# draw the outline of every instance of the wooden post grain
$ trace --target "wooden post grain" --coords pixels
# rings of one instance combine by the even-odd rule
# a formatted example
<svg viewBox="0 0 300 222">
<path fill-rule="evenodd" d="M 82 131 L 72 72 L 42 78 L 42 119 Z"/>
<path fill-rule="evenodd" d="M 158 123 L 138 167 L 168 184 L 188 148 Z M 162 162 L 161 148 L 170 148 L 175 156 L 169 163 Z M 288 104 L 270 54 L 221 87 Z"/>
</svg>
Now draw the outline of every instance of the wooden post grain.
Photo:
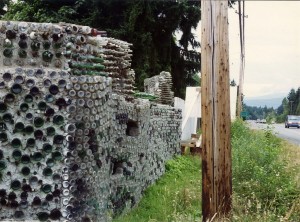
<svg viewBox="0 0 300 222">
<path fill-rule="evenodd" d="M 202 160 L 202 205 L 203 221 L 209 221 L 215 218 L 220 218 L 228 215 L 231 210 L 232 181 L 231 158 L 230 129 L 231 122 L 230 117 L 229 54 L 228 25 L 228 1 L 202 0 L 201 6 L 202 12 L 202 21 L 201 30 L 202 34 L 201 41 L 201 78 L 202 124 Z"/>
</svg>

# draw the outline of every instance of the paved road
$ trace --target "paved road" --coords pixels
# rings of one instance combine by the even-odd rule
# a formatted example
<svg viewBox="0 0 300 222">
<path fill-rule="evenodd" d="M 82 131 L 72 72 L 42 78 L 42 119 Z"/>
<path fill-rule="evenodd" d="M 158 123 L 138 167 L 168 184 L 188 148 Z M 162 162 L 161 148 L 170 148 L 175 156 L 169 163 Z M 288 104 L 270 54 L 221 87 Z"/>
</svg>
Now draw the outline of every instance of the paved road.
<svg viewBox="0 0 300 222">
<path fill-rule="evenodd" d="M 254 129 L 264 129 L 268 127 L 270 127 L 277 136 L 281 138 L 285 139 L 294 144 L 300 146 L 300 129 L 296 128 L 286 128 L 285 129 L 284 124 L 275 124 L 267 125 L 269 124 L 256 123 L 253 121 L 248 121 L 250 127 Z"/>
</svg>

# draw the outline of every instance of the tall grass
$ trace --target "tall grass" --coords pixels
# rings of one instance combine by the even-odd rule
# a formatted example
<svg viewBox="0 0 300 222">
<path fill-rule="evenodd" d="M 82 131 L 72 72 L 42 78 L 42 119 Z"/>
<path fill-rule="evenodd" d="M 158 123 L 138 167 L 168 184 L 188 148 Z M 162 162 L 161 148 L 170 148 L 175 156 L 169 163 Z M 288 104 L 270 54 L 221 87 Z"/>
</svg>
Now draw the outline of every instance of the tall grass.
<svg viewBox="0 0 300 222">
<path fill-rule="evenodd" d="M 262 131 L 252 131 L 243 122 L 238 120 L 232 124 L 232 134 L 231 139 L 232 143 L 233 191 L 233 205 L 232 218 L 225 221 L 233 221 L 250 222 L 257 221 L 262 222 L 285 221 L 300 221 L 300 147 L 291 148 L 289 144 L 274 136 L 269 129 Z M 146 190 L 144 197 L 136 208 L 129 213 L 114 220 L 116 222 L 194 222 L 202 221 L 201 212 L 201 162 L 199 157 L 194 157 L 189 156 L 180 156 L 168 162 L 166 166 L 166 174 L 153 185 Z"/>
<path fill-rule="evenodd" d="M 284 155 L 288 150 L 287 143 L 283 143 L 283 141 L 272 134 L 270 128 L 263 131 L 252 131 L 241 121 L 235 121 L 232 125 L 233 184 L 234 198 L 234 218 L 239 221 L 245 221 L 245 218 L 249 218 L 249 221 L 257 220 L 262 221 L 280 221 L 287 217 L 295 202 L 300 196 L 300 190 L 295 179 L 297 171 L 288 168 L 288 161 L 292 161 Z M 300 220 L 300 212 L 292 212 L 289 218 L 296 217 Z"/>
</svg>

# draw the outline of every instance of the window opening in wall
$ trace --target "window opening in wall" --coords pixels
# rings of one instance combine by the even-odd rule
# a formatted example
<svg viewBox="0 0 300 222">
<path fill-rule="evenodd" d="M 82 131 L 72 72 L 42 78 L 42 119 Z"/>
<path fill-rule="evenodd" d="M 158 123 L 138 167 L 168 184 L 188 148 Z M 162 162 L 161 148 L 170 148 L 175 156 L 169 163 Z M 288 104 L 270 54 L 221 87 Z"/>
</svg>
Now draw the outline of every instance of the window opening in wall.
<svg viewBox="0 0 300 222">
<path fill-rule="evenodd" d="M 138 123 L 139 122 L 135 121 L 129 119 L 127 123 L 126 134 L 128 136 L 135 136 L 135 137 L 139 135 L 139 128 Z"/>
</svg>

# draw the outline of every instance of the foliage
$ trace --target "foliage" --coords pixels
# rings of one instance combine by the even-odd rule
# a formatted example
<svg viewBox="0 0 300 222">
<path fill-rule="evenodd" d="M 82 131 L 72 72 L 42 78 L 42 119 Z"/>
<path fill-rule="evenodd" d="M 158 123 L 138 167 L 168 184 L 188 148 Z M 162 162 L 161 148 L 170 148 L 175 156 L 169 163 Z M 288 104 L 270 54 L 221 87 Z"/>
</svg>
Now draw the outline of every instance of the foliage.
<svg viewBox="0 0 300 222">
<path fill-rule="evenodd" d="M 114 0 L 65 0 L 61 1 L 55 0 L 37 0 L 19 1 L 16 3 L 10 2 L 7 13 L 4 15 L 4 19 L 29 21 L 34 22 L 66 22 L 87 25 L 102 30 L 106 30 L 109 36 L 117 38 L 133 43 L 133 47 L 132 68 L 135 70 L 137 82 L 137 90 L 143 91 L 143 79 L 159 74 L 162 71 L 170 71 L 173 78 L 173 84 L 175 95 L 183 98 L 186 85 L 193 84 L 192 76 L 196 73 L 200 71 L 200 54 L 194 50 L 200 46 L 191 31 L 196 28 L 200 18 L 200 1 L 148 1 L 130 0 L 126 1 Z M 177 41 L 175 33 L 179 31 L 183 34 Z"/>
<path fill-rule="evenodd" d="M 200 158 L 191 156 L 179 156 L 174 159 L 167 162 L 165 175 L 156 182 L 156 184 L 147 189 L 142 199 L 137 208 L 134 209 L 127 215 L 122 216 L 113 221 L 117 222 L 142 222 L 155 221 L 159 222 L 170 221 L 200 221 L 200 216 L 201 202 L 200 198 L 201 194 L 201 175 Z"/>
<path fill-rule="evenodd" d="M 248 118 L 252 120 L 261 119 L 270 119 L 268 120 L 275 118 L 275 112 L 274 108 L 268 108 L 267 106 L 263 107 L 251 106 L 247 106 L 245 103 L 243 106 L 243 111 L 245 111 L 249 113 L 249 114 Z"/>
<path fill-rule="evenodd" d="M 300 115 L 300 86 L 297 90 L 297 92 L 295 89 L 291 89 L 287 97 L 286 97 L 282 100 L 282 104 L 278 107 L 277 112 L 277 122 L 284 122 L 287 115 Z"/>
<path fill-rule="evenodd" d="M 231 221 L 241 221 L 245 222 L 260 221 L 270 222 L 277 221 L 299 221 L 300 217 L 300 164 L 299 160 L 300 156 L 300 152 L 298 146 L 291 150 L 291 145 L 274 136 L 269 129 L 262 131 L 251 131 L 240 119 L 233 123 L 231 132 L 233 163 L 233 211 Z M 115 222 L 180 222 L 184 221 L 193 222 L 202 220 L 200 212 L 201 182 L 200 161 L 199 157 L 181 156 L 167 162 L 166 169 L 166 174 L 153 185 L 147 189 L 144 197 L 136 208 L 129 213 L 116 219 Z M 224 221 L 229 221 L 229 219 L 224 219 Z"/>
<path fill-rule="evenodd" d="M 287 170 L 288 163 L 281 157 L 284 151 L 281 140 L 272 134 L 270 128 L 261 132 L 256 132 L 250 131 L 248 127 L 241 121 L 235 121 L 232 126 L 233 165 L 233 188 L 235 195 L 236 201 L 242 201 L 250 214 L 263 214 L 264 211 L 268 211 L 271 216 L 282 217 L 289 211 L 295 199 L 300 197 L 300 192 L 294 179 L 292 179 L 295 175 L 290 171 Z"/>
<path fill-rule="evenodd" d="M 5 5 L 6 7 L 9 2 L 9 0 L 0 0 L 0 16 L 6 13 L 5 7 Z"/>
</svg>

